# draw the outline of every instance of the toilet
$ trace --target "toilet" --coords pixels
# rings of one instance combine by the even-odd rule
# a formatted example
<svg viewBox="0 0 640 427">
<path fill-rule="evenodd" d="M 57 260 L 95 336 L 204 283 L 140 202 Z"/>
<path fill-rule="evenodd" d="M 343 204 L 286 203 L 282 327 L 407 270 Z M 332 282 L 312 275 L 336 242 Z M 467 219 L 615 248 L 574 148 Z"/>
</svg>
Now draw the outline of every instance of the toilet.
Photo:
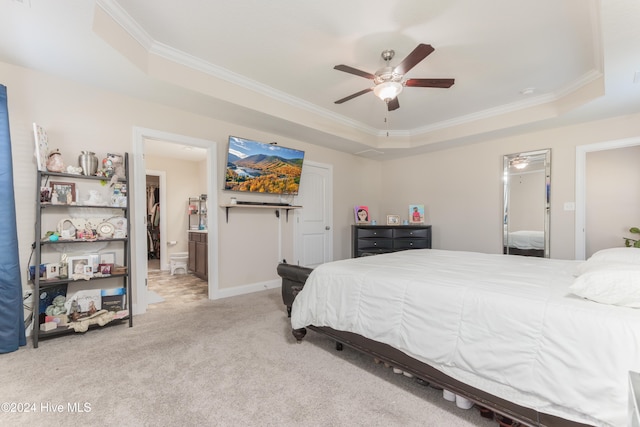
<svg viewBox="0 0 640 427">
<path fill-rule="evenodd" d="M 170 275 L 181 274 L 186 274 L 187 272 L 188 252 L 177 252 L 179 253 L 174 253 L 170 255 L 170 261 L 169 259 L 170 267 Z"/>
</svg>

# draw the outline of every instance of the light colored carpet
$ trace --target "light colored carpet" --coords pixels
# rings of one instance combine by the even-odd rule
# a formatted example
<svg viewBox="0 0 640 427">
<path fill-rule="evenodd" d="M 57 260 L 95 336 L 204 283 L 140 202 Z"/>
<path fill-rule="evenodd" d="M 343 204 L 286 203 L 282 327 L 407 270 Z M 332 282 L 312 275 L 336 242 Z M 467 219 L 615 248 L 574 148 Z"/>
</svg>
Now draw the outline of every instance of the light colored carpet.
<svg viewBox="0 0 640 427">
<path fill-rule="evenodd" d="M 203 300 L 178 304 L 158 303 L 146 314 L 134 317 L 134 328 L 118 325 L 42 341 L 38 349 L 28 346 L 13 353 L 0 355 L 0 402 L 32 403 L 30 413 L 0 413 L 0 425 L 49 427 L 77 425 L 112 426 L 476 426 L 497 427 L 497 422 L 481 418 L 476 409 L 463 410 L 443 399 L 441 391 L 421 385 L 348 348 L 338 353 L 333 342 L 311 331 L 300 345 L 294 341 L 278 288 L 257 293 L 215 301 Z M 74 404 L 83 409 L 82 413 L 70 411 Z"/>
</svg>

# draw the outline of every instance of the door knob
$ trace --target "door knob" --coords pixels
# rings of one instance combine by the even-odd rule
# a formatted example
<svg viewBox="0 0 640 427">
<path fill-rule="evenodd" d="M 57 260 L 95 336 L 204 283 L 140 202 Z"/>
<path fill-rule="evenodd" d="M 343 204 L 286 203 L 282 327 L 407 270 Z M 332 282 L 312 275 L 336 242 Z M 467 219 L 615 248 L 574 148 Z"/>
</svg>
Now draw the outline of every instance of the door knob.
<svg viewBox="0 0 640 427">
<path fill-rule="evenodd" d="M 325 226 L 325 230 L 329 230 L 332 228 L 329 226 Z"/>
</svg>

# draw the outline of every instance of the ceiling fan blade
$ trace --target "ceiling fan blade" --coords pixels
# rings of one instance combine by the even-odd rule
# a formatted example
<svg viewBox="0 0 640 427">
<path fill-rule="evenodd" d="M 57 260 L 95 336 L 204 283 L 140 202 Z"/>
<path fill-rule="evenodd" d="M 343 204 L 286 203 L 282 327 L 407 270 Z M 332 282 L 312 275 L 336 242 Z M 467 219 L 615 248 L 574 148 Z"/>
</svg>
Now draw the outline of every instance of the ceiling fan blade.
<svg viewBox="0 0 640 427">
<path fill-rule="evenodd" d="M 392 111 L 398 109 L 399 107 L 399 102 L 397 97 L 394 98 L 387 102 L 388 111 Z"/>
<path fill-rule="evenodd" d="M 373 90 L 373 88 L 368 88 L 348 96 L 339 100 L 335 101 L 335 104 L 340 104 L 359 96 L 369 92 Z"/>
<path fill-rule="evenodd" d="M 346 65 L 341 64 L 335 66 L 334 69 L 362 77 L 373 80 L 376 76 L 372 74 L 364 71 L 362 71 Z"/>
<path fill-rule="evenodd" d="M 405 74 L 416 65 L 434 51 L 434 49 L 431 45 L 423 44 L 419 44 L 399 65 L 395 67 L 394 71 L 399 74 Z"/>
<path fill-rule="evenodd" d="M 413 87 L 426 87 L 443 88 L 447 88 L 451 87 L 454 83 L 456 79 L 407 79 L 404 86 Z"/>
</svg>

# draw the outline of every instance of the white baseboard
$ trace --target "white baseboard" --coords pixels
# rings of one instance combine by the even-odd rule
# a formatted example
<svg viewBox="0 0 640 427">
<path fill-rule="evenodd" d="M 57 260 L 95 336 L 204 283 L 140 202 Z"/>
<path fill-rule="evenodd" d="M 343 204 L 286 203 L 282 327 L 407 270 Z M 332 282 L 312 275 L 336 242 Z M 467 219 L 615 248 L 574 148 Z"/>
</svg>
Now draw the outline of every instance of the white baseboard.
<svg viewBox="0 0 640 427">
<path fill-rule="evenodd" d="M 281 279 L 273 279 L 273 280 L 255 283 L 236 287 L 228 288 L 218 289 L 216 295 L 210 296 L 210 299 L 219 299 L 242 295 L 266 290 L 268 289 L 279 288 L 281 285 Z"/>
</svg>

